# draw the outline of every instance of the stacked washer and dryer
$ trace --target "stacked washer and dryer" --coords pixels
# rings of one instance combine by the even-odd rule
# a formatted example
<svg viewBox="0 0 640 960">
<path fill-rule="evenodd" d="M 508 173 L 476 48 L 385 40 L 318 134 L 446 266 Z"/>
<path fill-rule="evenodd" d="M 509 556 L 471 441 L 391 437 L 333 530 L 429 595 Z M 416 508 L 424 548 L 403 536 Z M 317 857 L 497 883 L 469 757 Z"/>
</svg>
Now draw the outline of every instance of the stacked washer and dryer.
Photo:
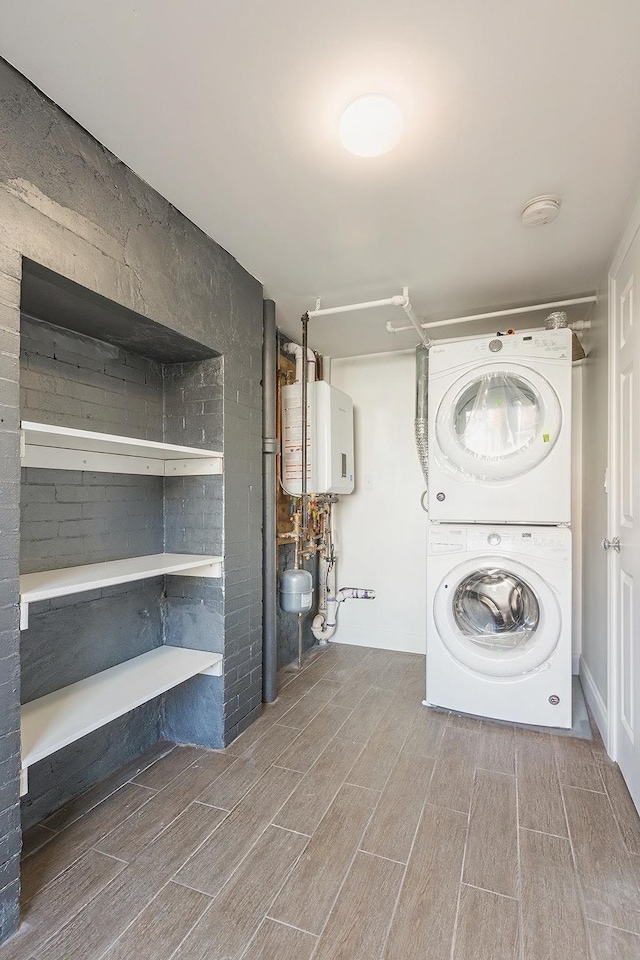
<svg viewBox="0 0 640 960">
<path fill-rule="evenodd" d="M 428 443 L 427 654 L 426 703 L 469 714 L 525 724 L 570 728 L 572 723 L 571 630 L 571 330 L 562 328 L 433 344 L 429 351 L 428 400 Z"/>
</svg>

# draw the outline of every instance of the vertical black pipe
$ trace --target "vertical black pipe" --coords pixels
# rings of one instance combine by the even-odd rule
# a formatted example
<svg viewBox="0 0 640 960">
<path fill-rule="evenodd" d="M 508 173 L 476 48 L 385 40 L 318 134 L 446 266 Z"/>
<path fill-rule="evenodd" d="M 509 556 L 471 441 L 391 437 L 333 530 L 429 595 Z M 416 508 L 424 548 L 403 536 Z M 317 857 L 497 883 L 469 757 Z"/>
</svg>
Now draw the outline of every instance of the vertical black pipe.
<svg viewBox="0 0 640 960">
<path fill-rule="evenodd" d="M 307 362 L 308 340 L 308 324 L 309 316 L 307 312 L 301 317 L 302 327 L 302 385 L 301 389 L 302 423 L 301 427 L 302 435 L 302 462 L 301 491 L 302 499 L 301 503 L 302 523 L 302 542 L 303 548 L 307 533 L 308 514 L 307 503 L 307 467 L 308 463 L 307 456 L 308 408 L 308 366 Z M 302 562 L 304 562 L 304 548 L 302 554 Z"/>
<path fill-rule="evenodd" d="M 263 365 L 262 376 L 263 398 L 263 702 L 272 703 L 277 697 L 276 676 L 277 671 L 276 592 L 277 567 L 276 546 L 276 454 L 277 450 L 276 427 L 277 351 L 275 302 L 266 299 L 263 303 Z"/>
</svg>

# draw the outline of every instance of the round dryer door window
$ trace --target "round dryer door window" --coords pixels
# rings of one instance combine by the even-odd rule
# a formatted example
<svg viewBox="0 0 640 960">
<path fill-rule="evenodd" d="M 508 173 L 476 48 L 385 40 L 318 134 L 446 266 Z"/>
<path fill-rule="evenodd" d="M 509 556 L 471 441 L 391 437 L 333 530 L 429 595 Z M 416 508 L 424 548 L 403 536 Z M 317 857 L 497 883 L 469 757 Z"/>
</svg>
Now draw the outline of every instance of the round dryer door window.
<svg viewBox="0 0 640 960">
<path fill-rule="evenodd" d="M 480 368 L 456 381 L 445 394 L 436 415 L 436 433 L 439 447 L 446 460 L 455 471 L 476 479 L 500 481 L 514 478 L 530 471 L 549 454 L 558 438 L 562 422 L 562 412 L 558 397 L 545 378 L 528 368 L 494 363 Z"/>
<path fill-rule="evenodd" d="M 561 632 L 560 609 L 553 590 L 535 571 L 511 559 L 491 557 L 463 563 L 441 582 L 434 600 L 434 616 L 440 638 L 451 654 L 458 662 L 478 673 L 488 676 L 508 678 L 528 673 L 546 662 L 556 648 Z"/>
</svg>

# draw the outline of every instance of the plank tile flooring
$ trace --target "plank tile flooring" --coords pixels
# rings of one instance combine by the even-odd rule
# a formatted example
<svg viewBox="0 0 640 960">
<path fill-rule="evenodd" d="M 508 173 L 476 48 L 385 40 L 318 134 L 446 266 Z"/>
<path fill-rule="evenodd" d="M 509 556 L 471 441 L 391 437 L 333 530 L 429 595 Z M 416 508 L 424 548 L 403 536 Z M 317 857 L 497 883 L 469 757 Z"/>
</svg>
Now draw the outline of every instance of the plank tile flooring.
<svg viewBox="0 0 640 960">
<path fill-rule="evenodd" d="M 640 956 L 640 824 L 617 767 L 609 761 L 597 733 L 592 743 L 422 708 L 424 657 L 332 644 L 309 659 L 301 673 L 281 672 L 279 699 L 229 749 L 219 752 L 163 744 L 81 796 L 26 834 L 23 855 L 23 920 L 19 932 L 0 949 L 0 960 L 361 960 L 638 960 Z"/>
</svg>

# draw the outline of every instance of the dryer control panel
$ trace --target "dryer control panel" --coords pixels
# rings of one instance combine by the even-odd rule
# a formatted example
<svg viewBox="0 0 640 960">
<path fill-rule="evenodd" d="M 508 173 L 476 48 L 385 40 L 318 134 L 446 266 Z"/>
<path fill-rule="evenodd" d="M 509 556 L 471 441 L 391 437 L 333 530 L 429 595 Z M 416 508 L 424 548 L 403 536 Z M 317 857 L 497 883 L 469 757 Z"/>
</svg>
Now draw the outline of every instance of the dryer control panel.
<svg viewBox="0 0 640 960">
<path fill-rule="evenodd" d="M 430 375 L 473 361 L 493 360 L 512 361 L 542 360 L 549 361 L 553 360 L 571 363 L 572 353 L 572 331 L 568 328 L 527 331 L 505 336 L 475 337 L 442 344 L 434 344 L 429 350 Z"/>
</svg>

